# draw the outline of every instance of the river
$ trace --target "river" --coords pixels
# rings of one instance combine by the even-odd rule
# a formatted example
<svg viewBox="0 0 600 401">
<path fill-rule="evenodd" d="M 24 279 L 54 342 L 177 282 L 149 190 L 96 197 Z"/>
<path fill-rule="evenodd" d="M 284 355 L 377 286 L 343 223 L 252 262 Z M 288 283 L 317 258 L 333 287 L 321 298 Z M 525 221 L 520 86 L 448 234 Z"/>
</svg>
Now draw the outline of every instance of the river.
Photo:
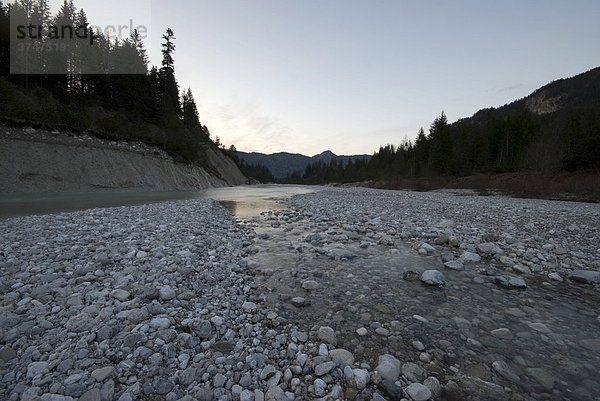
<svg viewBox="0 0 600 401">
<path fill-rule="evenodd" d="M 315 191 L 317 187 L 307 187 L 291 185 L 266 185 L 227 187 L 188 191 L 136 191 L 102 192 L 60 193 L 36 194 L 0 194 L 0 218 L 4 218 L 40 214 L 47 214 L 89 209 L 143 204 L 176 200 L 212 198 L 222 203 L 227 210 L 234 215 L 241 217 L 245 217 L 277 205 L 276 200 L 295 195 Z"/>
</svg>

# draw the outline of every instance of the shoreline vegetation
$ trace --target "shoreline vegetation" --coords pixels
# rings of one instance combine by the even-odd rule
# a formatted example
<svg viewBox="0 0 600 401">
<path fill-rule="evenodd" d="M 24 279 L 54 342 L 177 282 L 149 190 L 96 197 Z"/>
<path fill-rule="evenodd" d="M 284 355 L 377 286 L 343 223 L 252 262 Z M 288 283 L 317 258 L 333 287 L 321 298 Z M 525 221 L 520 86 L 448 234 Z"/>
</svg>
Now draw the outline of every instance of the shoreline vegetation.
<svg viewBox="0 0 600 401">
<path fill-rule="evenodd" d="M 471 194 L 483 196 L 496 195 L 504 195 L 519 198 L 525 198 L 596 203 L 600 203 L 600 173 L 592 172 L 531 173 L 526 172 L 518 173 L 496 173 L 480 174 L 461 177 L 431 177 L 409 178 L 393 180 L 379 180 L 343 183 L 329 183 L 325 186 L 338 187 L 361 187 L 392 190 L 410 190 L 420 192 L 443 190 L 466 190 L 465 195 Z"/>
</svg>

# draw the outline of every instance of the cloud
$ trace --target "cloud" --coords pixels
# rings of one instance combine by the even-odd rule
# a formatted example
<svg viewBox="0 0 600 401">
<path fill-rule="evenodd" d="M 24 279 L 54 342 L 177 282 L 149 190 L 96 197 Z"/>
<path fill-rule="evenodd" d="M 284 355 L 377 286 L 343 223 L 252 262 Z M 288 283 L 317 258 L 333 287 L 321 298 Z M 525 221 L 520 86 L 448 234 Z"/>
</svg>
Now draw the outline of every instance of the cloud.
<svg viewBox="0 0 600 401">
<path fill-rule="evenodd" d="M 234 144 L 238 150 L 272 153 L 288 149 L 296 149 L 302 145 L 302 140 L 295 135 L 294 130 L 282 122 L 277 118 L 261 112 L 260 107 L 253 103 L 219 105 L 212 107 L 204 107 L 203 114 L 213 137 L 218 136 L 227 146 Z"/>
</svg>

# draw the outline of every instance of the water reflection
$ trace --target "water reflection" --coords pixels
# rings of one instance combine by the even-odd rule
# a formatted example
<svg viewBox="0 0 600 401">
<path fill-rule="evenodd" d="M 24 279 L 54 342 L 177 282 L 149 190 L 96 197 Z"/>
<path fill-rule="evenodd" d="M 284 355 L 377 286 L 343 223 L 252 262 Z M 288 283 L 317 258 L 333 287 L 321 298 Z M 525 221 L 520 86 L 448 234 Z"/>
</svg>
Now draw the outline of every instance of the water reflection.
<svg viewBox="0 0 600 401">
<path fill-rule="evenodd" d="M 226 207 L 235 216 L 246 217 L 272 207 L 277 207 L 275 200 L 298 194 L 314 192 L 318 187 L 312 187 L 289 185 L 271 185 L 241 186 L 188 191 L 125 191 L 37 194 L 0 194 L 0 218 L 4 218 L 36 214 L 46 214 L 98 208 L 144 204 L 177 200 L 210 198 L 222 202 L 230 202 Z M 235 202 L 235 209 L 230 203 Z"/>
</svg>

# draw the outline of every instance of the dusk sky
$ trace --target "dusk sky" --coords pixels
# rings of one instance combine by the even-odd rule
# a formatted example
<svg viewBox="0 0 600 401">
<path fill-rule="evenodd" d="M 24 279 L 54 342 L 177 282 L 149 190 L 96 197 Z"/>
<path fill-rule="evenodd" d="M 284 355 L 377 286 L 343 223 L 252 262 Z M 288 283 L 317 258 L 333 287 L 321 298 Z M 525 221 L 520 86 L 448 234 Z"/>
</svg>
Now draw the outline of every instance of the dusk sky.
<svg viewBox="0 0 600 401">
<path fill-rule="evenodd" d="M 272 153 L 282 151 L 313 155 L 329 149 L 338 154 L 371 153 L 387 143 L 398 144 L 405 136 L 413 140 L 421 126 L 426 130 L 443 109 L 451 121 L 470 116 L 482 108 L 499 106 L 525 96 L 550 81 L 575 75 L 600 65 L 600 0 L 558 1 L 430 1 L 282 0 L 248 1 L 234 0 L 200 1 L 81 0 L 74 3 L 85 9 L 91 22 L 100 25 L 128 23 L 129 17 L 146 25 L 151 13 L 151 34 L 146 44 L 152 64 L 160 65 L 160 35 L 169 27 L 175 32 L 177 49 L 174 55 L 177 78 L 181 88 L 191 87 L 198 105 L 201 121 L 228 146 L 234 143 L 238 150 Z M 53 0 L 53 12 L 61 1 Z"/>
</svg>

